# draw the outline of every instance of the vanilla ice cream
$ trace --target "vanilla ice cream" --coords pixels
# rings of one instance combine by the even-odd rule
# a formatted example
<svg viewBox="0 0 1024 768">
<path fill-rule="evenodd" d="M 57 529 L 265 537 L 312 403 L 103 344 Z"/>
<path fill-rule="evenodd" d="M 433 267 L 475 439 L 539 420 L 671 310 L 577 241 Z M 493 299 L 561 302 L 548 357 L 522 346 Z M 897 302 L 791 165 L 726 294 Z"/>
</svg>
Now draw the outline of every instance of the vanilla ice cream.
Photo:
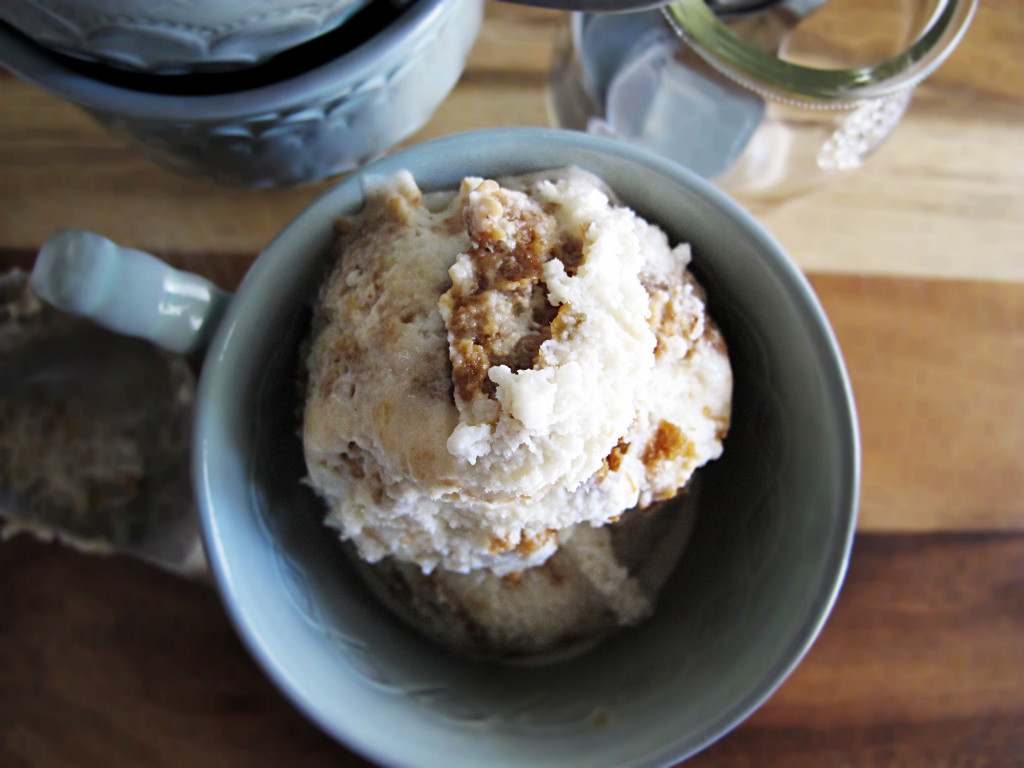
<svg viewBox="0 0 1024 768">
<path fill-rule="evenodd" d="M 439 567 L 458 574 L 484 569 L 495 575 L 514 574 L 545 562 L 575 525 L 604 526 L 632 508 L 674 496 L 700 465 L 720 455 L 729 420 L 732 376 L 722 338 L 707 315 L 703 293 L 687 269 L 691 254 L 687 245 L 670 246 L 665 233 L 614 201 L 599 179 L 576 168 L 499 181 L 465 178 L 457 194 L 423 196 L 411 175 L 404 172 L 369 185 L 364 211 L 338 223 L 337 258 L 324 282 L 315 311 L 303 436 L 310 483 L 329 505 L 328 520 L 368 563 L 388 556 L 428 573 Z"/>
</svg>

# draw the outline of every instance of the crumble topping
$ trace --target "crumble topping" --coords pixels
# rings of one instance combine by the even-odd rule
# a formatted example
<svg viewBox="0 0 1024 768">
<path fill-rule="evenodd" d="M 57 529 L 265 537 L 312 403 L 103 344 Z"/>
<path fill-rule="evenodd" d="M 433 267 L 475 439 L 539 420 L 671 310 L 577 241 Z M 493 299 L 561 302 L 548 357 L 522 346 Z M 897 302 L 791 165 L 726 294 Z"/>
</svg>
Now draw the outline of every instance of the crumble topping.
<svg viewBox="0 0 1024 768">
<path fill-rule="evenodd" d="M 570 526 L 614 523 L 625 510 L 673 496 L 699 465 L 719 456 L 728 425 L 732 378 L 723 343 L 706 310 L 703 292 L 688 270 L 689 247 L 670 247 L 665 233 L 614 202 L 601 181 L 577 168 L 502 180 L 466 178 L 455 195 L 423 194 L 407 172 L 370 186 L 364 212 L 338 223 L 337 257 L 316 305 L 303 438 L 311 483 L 330 505 L 329 520 L 369 563 L 390 555 L 428 572 L 439 566 L 458 573 L 484 568 L 499 575 L 516 573 L 548 560 Z"/>
</svg>

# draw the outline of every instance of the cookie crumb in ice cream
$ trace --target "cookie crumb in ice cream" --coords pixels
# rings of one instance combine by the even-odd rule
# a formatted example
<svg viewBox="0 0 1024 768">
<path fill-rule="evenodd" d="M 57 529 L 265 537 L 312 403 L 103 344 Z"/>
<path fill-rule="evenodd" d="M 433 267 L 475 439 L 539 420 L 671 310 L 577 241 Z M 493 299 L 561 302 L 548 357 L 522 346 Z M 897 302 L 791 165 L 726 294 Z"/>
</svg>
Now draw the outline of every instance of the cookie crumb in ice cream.
<svg viewBox="0 0 1024 768">
<path fill-rule="evenodd" d="M 666 234 L 615 201 L 599 179 L 577 168 L 506 179 L 464 178 L 457 192 L 424 194 L 406 171 L 369 185 L 363 212 L 338 222 L 335 258 L 315 306 L 303 434 L 309 481 L 328 505 L 327 521 L 350 544 L 369 583 L 399 612 L 454 648 L 508 656 L 549 653 L 647 617 L 667 570 L 657 579 L 639 578 L 646 560 L 673 563 L 679 540 L 653 533 L 673 517 L 670 504 L 649 515 L 643 509 L 671 498 L 684 488 L 697 468 L 720 454 L 729 423 L 732 377 L 725 346 L 706 309 L 703 291 L 689 271 L 689 246 L 670 246 Z"/>
</svg>

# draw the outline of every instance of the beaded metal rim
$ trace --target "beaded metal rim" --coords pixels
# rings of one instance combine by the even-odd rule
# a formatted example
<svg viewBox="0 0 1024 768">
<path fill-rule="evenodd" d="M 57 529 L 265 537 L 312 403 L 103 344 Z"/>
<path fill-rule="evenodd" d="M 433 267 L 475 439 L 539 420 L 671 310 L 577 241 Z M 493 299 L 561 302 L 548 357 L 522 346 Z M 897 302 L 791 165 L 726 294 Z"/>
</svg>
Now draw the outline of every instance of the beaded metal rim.
<svg viewBox="0 0 1024 768">
<path fill-rule="evenodd" d="M 923 32 L 908 49 L 873 66 L 828 70 L 802 66 L 764 54 L 750 46 L 722 23 L 703 0 L 676 0 L 662 9 L 672 29 L 703 59 L 722 74 L 746 88 L 773 100 L 815 108 L 847 108 L 867 99 L 884 97 L 915 86 L 935 70 L 956 47 L 966 30 L 977 6 L 977 0 L 940 0 Z"/>
</svg>

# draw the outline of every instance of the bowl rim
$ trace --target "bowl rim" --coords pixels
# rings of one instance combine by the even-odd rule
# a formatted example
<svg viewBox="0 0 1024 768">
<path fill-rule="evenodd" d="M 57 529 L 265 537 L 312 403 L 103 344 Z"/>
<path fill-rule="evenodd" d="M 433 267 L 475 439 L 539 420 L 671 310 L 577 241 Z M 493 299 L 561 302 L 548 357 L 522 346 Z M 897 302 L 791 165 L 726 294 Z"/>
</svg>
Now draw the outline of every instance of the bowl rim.
<svg viewBox="0 0 1024 768">
<path fill-rule="evenodd" d="M 406 158 L 436 157 L 439 163 L 465 149 L 466 144 L 502 146 L 547 144 L 613 156 L 698 193 L 740 226 L 771 256 L 765 260 L 793 299 L 800 315 L 808 324 L 813 343 L 826 366 L 841 443 L 837 452 L 842 462 L 839 520 L 825 560 L 825 575 L 792 642 L 768 668 L 769 672 L 730 708 L 720 713 L 700 731 L 683 734 L 670 743 L 636 756 L 635 768 L 667 766 L 698 753 L 729 733 L 759 708 L 790 675 L 816 640 L 832 610 L 848 569 L 857 519 L 861 470 L 861 446 L 854 395 L 838 343 L 817 297 L 803 273 L 766 229 L 728 196 L 691 171 L 656 154 L 623 142 L 573 131 L 544 128 L 514 127 L 464 132 L 409 146 L 359 169 L 317 197 L 282 228 L 252 266 L 239 288 L 239 295 L 252 294 L 254 286 L 274 284 L 275 263 L 282 258 L 281 243 L 312 219 L 322 218 L 339 198 L 360 190 L 364 177 L 400 169 Z M 215 584 L 236 631 L 268 677 L 305 716 L 346 747 L 382 765 L 422 768 L 426 763 L 409 762 L 399 752 L 365 738 L 358 728 L 329 718 L 315 697 L 299 687 L 264 642 L 240 605 L 210 504 L 210 485 L 214 480 L 204 462 L 206 433 L 220 412 L 211 396 L 217 383 L 216 371 L 241 319 L 243 301 L 232 300 L 210 346 L 199 382 L 193 441 L 193 483 L 197 491 L 201 527 Z"/>
<path fill-rule="evenodd" d="M 0 64 L 27 81 L 86 109 L 152 120 L 214 122 L 291 109 L 338 93 L 349 87 L 358 88 L 362 80 L 377 75 L 383 66 L 407 59 L 417 39 L 424 37 L 460 4 L 455 0 L 415 0 L 392 22 L 373 36 L 341 56 L 291 78 L 259 87 L 224 93 L 191 95 L 163 94 L 134 90 L 85 76 L 56 55 L 0 22 Z"/>
</svg>

